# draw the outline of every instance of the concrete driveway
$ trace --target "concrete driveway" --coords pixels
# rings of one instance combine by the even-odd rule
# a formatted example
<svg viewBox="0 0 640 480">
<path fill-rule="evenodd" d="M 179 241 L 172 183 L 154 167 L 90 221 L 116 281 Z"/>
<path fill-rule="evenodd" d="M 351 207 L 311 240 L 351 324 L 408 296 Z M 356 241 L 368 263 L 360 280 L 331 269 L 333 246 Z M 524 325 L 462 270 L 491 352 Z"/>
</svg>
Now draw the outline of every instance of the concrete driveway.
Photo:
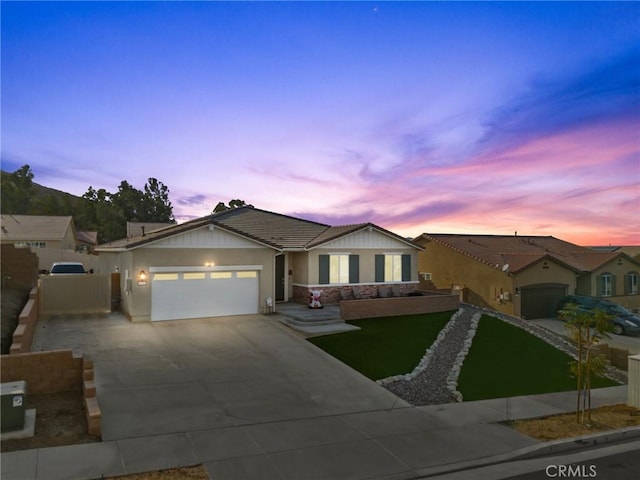
<svg viewBox="0 0 640 480">
<path fill-rule="evenodd" d="M 640 337 L 627 336 L 610 333 L 610 338 L 605 340 L 605 343 L 607 343 L 612 347 L 628 350 L 632 355 L 640 354 Z M 546 319 L 540 319 L 530 320 L 531 323 L 534 323 L 544 327 L 553 332 L 566 337 L 568 336 L 567 331 L 565 328 L 565 323 L 555 318 L 548 318 Z"/>
<path fill-rule="evenodd" d="M 103 317 L 52 319 L 40 327 L 36 340 L 36 349 L 70 348 L 94 360 L 96 384 L 103 416 L 103 440 L 110 440 L 284 420 L 406 407 L 405 402 L 302 339 L 285 327 L 260 315 L 133 324 L 117 314 Z"/>
<path fill-rule="evenodd" d="M 90 478 L 202 463 L 214 479 L 318 479 L 411 478 L 438 466 L 496 455 L 538 443 L 504 426 L 493 423 L 505 419 L 505 410 L 500 402 L 483 402 L 415 408 L 293 333 L 273 317 L 251 316 L 135 324 L 118 315 L 85 318 L 53 318 L 38 324 L 33 350 L 71 348 L 94 360 L 99 404 L 103 412 L 103 443 L 3 454 L 3 475 L 39 480 Z M 522 416 L 562 411 L 545 398 L 540 401 L 524 397 L 513 403 L 523 406 Z M 508 419 L 516 409 L 512 406 L 506 410 Z M 23 468 L 34 468 L 24 475 Z"/>
</svg>

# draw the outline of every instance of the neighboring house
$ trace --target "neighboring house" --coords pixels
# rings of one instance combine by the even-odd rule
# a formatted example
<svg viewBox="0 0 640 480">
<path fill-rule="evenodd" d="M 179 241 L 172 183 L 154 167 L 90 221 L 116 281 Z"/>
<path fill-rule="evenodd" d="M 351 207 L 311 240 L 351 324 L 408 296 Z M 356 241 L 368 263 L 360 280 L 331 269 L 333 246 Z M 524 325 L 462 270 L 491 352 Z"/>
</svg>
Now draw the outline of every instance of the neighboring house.
<svg viewBox="0 0 640 480">
<path fill-rule="evenodd" d="M 640 272 L 640 262 L 623 252 L 599 252 L 548 236 L 525 236 L 425 234 L 413 240 L 425 248 L 419 255 L 420 280 L 426 284 L 429 280 L 436 288 L 460 291 L 464 301 L 528 319 L 554 316 L 558 301 L 565 295 L 574 294 L 605 297 L 628 308 L 640 308 L 640 297 L 638 289 L 638 276 Z"/>
<path fill-rule="evenodd" d="M 611 252 L 624 253 L 637 260 L 640 260 L 640 245 L 636 246 L 593 246 L 588 248 L 596 251 L 605 252 Z"/>
<path fill-rule="evenodd" d="M 354 287 L 375 295 L 377 287 L 390 285 L 407 294 L 418 287 L 417 256 L 420 247 L 410 241 L 371 223 L 335 227 L 249 207 L 241 207 L 220 212 L 198 219 L 99 246 L 96 250 L 100 255 L 100 273 L 120 271 L 122 278 L 122 310 L 133 321 L 146 321 L 223 316 L 257 313 L 266 305 L 266 300 L 308 302 L 311 290 L 322 290 L 321 303 L 336 303 Z"/>
<path fill-rule="evenodd" d="M 98 244 L 98 231 L 76 231 L 76 239 L 77 243 L 76 250 L 80 252 L 89 253 L 94 253 L 95 248 Z"/>
<path fill-rule="evenodd" d="M 26 215 L 1 215 L 0 239 L 3 244 L 10 243 L 17 247 L 48 248 L 66 250 L 76 250 L 76 231 L 72 216 L 48 216 Z"/>
</svg>

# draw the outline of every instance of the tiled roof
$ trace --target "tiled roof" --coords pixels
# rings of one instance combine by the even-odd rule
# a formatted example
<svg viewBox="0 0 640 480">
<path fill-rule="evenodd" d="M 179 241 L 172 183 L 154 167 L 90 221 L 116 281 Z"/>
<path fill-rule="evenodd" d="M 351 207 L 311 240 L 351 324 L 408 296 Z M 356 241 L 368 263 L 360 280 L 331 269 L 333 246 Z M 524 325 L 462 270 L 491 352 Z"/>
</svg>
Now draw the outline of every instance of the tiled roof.
<svg viewBox="0 0 640 480">
<path fill-rule="evenodd" d="M 100 246 L 98 250 L 127 249 L 136 247 L 211 224 L 279 250 L 302 250 L 317 247 L 330 241 L 365 228 L 370 227 L 407 243 L 418 249 L 422 248 L 414 243 L 382 228 L 369 223 L 333 227 L 328 225 L 246 206 L 234 209 L 229 209 L 204 217 L 149 233 L 108 243 Z"/>
<path fill-rule="evenodd" d="M 48 216 L 26 215 L 0 215 L 0 238 L 4 241 L 56 240 L 60 240 L 64 238 L 72 222 L 72 216 Z"/>
<path fill-rule="evenodd" d="M 97 243 L 98 231 L 76 231 L 76 240 L 79 242 L 86 243 L 92 245 L 96 245 Z"/>
<path fill-rule="evenodd" d="M 308 243 L 330 227 L 326 225 L 262 210 L 247 206 L 234 209 L 230 209 L 160 230 L 108 243 L 100 246 L 99 250 L 130 248 L 139 246 L 211 224 L 280 250 L 287 249 L 302 249 Z"/>
<path fill-rule="evenodd" d="M 578 272 L 591 271 L 609 262 L 622 254 L 618 252 L 599 252 L 564 241 L 551 236 L 514 236 L 486 235 L 432 234 L 424 234 L 420 237 L 445 245 L 454 250 L 476 259 L 481 262 L 501 269 L 508 264 L 509 272 L 516 273 L 545 258 L 552 259 Z"/>
</svg>

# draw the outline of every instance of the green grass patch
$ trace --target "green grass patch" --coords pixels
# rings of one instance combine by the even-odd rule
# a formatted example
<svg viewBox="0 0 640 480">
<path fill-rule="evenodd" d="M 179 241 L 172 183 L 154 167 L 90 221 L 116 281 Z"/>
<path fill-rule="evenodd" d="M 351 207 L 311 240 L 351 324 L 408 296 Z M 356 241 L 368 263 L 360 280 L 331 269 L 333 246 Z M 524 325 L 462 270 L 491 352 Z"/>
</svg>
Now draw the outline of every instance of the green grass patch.
<svg viewBox="0 0 640 480">
<path fill-rule="evenodd" d="M 432 345 L 441 329 L 445 326 L 455 311 L 436 313 L 355 320 L 348 323 L 359 326 L 362 330 L 312 338 L 309 341 L 371 379 L 376 380 L 395 375 L 409 373 L 416 367 L 428 348 Z"/>
<path fill-rule="evenodd" d="M 575 390 L 577 381 L 570 374 L 568 365 L 572 358 L 549 344 L 517 327 L 506 323 L 494 317 L 484 315 L 481 319 L 469 353 L 463 365 L 458 382 L 458 388 L 466 401 Z M 600 376 L 592 380 L 592 388 L 605 387 L 619 385 L 614 381 Z"/>
</svg>

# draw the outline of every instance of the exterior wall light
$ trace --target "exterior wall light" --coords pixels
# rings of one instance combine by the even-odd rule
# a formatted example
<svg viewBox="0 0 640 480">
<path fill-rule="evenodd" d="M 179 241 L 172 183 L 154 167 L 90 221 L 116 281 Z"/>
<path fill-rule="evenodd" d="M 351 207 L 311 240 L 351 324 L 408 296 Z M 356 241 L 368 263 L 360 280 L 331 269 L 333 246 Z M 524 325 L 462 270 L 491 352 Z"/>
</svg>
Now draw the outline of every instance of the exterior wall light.
<svg viewBox="0 0 640 480">
<path fill-rule="evenodd" d="M 145 271 L 143 270 L 141 270 L 138 275 L 137 284 L 140 286 L 145 286 L 147 283 L 147 275 Z"/>
</svg>

